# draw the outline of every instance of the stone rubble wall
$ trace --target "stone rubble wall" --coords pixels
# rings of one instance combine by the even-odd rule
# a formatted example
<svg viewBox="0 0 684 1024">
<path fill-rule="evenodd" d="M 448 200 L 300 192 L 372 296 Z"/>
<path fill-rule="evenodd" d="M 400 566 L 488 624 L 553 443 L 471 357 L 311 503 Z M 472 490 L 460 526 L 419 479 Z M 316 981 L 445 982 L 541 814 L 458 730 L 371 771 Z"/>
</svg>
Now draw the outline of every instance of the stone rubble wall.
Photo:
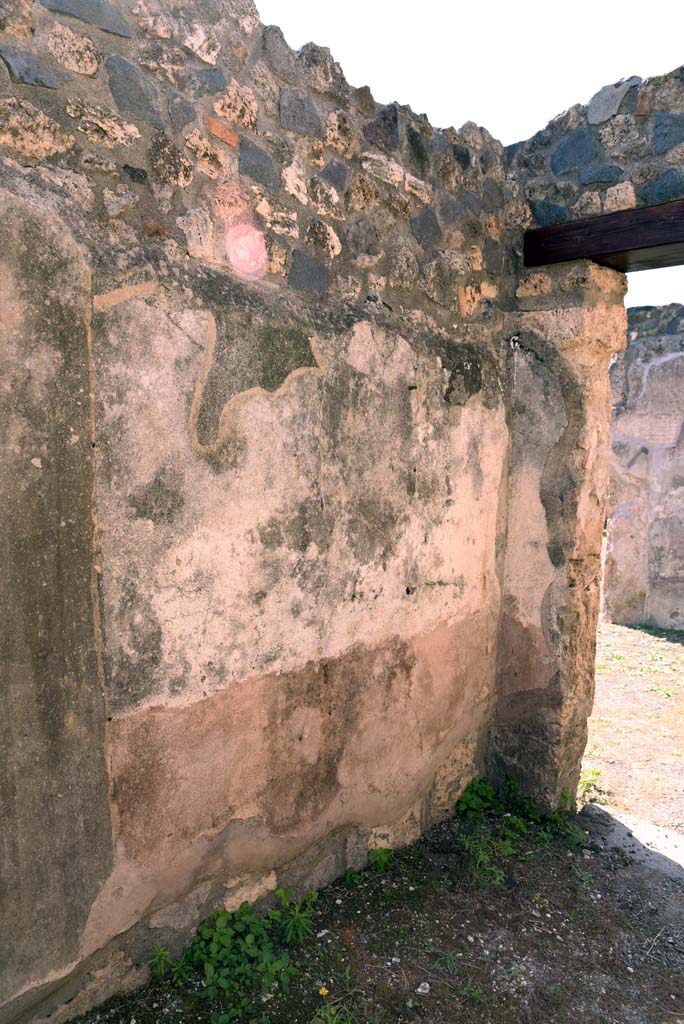
<svg viewBox="0 0 684 1024">
<path fill-rule="evenodd" d="M 310 43 L 294 54 L 277 28 L 262 25 L 250 0 L 199 0 L 181 5 L 140 0 L 5 0 L 0 9 L 0 273 L 3 472 L 0 481 L 0 644 L 6 713 L 0 718 L 2 919 L 14 923 L 0 953 L 0 1021 L 67 1020 L 109 994 L 141 983 L 154 941 L 178 950 L 210 909 L 265 897 L 279 885 L 313 888 L 364 862 L 369 848 L 406 843 L 451 809 L 470 777 L 513 773 L 532 795 L 552 806 L 576 785 L 591 700 L 609 443 L 609 363 L 625 336 L 624 277 L 582 262 L 532 274 L 521 273 L 522 232 L 532 221 L 528 180 L 573 125 L 509 154 L 480 127 L 436 130 L 407 106 L 376 104 L 367 88 L 351 88 L 328 51 Z"/>
<path fill-rule="evenodd" d="M 508 147 L 507 152 L 534 215 L 536 226 L 545 226 L 640 206 L 657 204 L 684 197 L 684 66 L 668 74 L 643 80 L 635 76 L 603 88 L 586 104 L 573 106 L 526 142 Z"/>
<path fill-rule="evenodd" d="M 684 307 L 674 304 L 662 307 L 639 307 L 628 310 L 628 341 L 626 350 L 615 360 L 610 371 L 613 394 L 612 449 L 612 469 L 607 530 L 604 585 L 604 615 L 612 621 L 624 624 L 648 623 L 664 628 L 684 628 Z"/>
</svg>

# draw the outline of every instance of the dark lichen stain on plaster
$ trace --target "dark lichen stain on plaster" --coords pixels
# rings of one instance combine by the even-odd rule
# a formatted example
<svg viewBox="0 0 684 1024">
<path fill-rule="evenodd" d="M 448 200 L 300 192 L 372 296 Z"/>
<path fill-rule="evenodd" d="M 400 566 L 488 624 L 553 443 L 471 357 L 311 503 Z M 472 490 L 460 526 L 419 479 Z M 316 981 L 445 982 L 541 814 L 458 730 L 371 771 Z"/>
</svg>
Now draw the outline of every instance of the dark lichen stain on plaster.
<svg viewBox="0 0 684 1024">
<path fill-rule="evenodd" d="M 252 388 L 262 388 L 272 393 L 282 386 L 290 374 L 297 369 L 317 367 L 317 362 L 311 347 L 309 330 L 293 319 L 282 318 L 277 310 L 215 309 L 217 336 L 212 362 L 204 386 L 197 424 L 198 441 L 204 445 L 210 445 L 216 439 L 221 413 L 231 398 Z"/>
<path fill-rule="evenodd" d="M 330 546 L 335 523 L 333 517 L 326 512 L 321 499 L 312 496 L 299 503 L 294 513 L 281 520 L 273 517 L 258 529 L 259 539 L 266 549 L 272 550 L 285 546 L 303 555 L 313 544 L 320 553 L 324 553 Z"/>
<path fill-rule="evenodd" d="M 342 658 L 326 659 L 303 670 L 285 675 L 270 690 L 268 741 L 271 769 L 260 802 L 264 808 L 269 828 L 275 832 L 288 831 L 294 822 L 309 824 L 315 821 L 335 798 L 340 788 L 338 771 L 347 746 L 353 742 L 358 729 L 362 702 L 370 687 L 387 698 L 395 691 L 400 678 L 407 686 L 416 660 L 407 644 L 397 639 L 382 648 L 374 650 L 358 647 L 347 652 Z M 307 730 L 316 731 L 316 737 L 307 736 Z"/>
<path fill-rule="evenodd" d="M 181 475 L 172 469 L 162 466 L 158 470 L 153 478 L 149 483 L 139 486 L 128 496 L 127 502 L 134 518 L 149 519 L 156 525 L 171 524 L 182 510 L 184 505 L 184 500 Z"/>
<path fill-rule="evenodd" d="M 113 710 L 120 710 L 133 706 L 163 689 L 164 681 L 161 676 L 163 634 L 161 626 L 152 607 L 145 582 L 129 576 L 121 582 L 121 593 L 117 613 L 118 627 L 126 641 L 117 647 L 116 657 L 106 660 L 110 685 L 110 703 Z"/>
<path fill-rule="evenodd" d="M 389 504 L 386 495 L 370 492 L 357 498 L 350 507 L 348 524 L 346 532 L 349 545 L 354 555 L 362 565 L 373 561 L 384 562 L 393 552 L 396 543 L 399 538 L 399 524 L 408 517 Z"/>
<path fill-rule="evenodd" d="M 491 352 L 483 346 L 476 346 L 468 343 L 446 342 L 437 338 L 430 338 L 427 343 L 428 350 L 436 354 L 447 373 L 447 379 L 444 391 L 444 399 L 448 404 L 456 406 L 464 405 L 471 398 L 481 393 L 484 404 L 488 409 L 494 406 L 499 398 L 496 382 L 498 377 L 495 359 Z"/>
</svg>

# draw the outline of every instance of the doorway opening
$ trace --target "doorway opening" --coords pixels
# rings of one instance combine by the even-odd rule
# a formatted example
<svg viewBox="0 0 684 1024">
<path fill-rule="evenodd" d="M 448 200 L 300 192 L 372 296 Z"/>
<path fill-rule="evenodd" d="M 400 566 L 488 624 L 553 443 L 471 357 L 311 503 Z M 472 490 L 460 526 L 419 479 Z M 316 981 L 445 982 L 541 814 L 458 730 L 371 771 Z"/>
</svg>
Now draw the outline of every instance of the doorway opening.
<svg viewBox="0 0 684 1024">
<path fill-rule="evenodd" d="M 602 611 L 597 640 L 596 695 L 579 787 L 587 800 L 611 805 L 638 835 L 658 847 L 680 847 L 667 855 L 684 862 L 684 494 L 684 267 L 677 266 L 629 274 L 626 302 L 628 317 L 627 346 L 611 365 L 612 406 L 610 487 L 604 541 Z"/>
</svg>

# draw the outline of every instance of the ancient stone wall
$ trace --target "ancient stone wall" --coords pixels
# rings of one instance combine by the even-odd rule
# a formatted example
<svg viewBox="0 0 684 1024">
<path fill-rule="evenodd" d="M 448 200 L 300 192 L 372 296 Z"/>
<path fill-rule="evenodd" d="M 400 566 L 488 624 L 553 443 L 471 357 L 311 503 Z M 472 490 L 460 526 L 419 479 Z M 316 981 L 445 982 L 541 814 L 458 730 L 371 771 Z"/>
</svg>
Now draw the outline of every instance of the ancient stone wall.
<svg viewBox="0 0 684 1024">
<path fill-rule="evenodd" d="M 593 658 L 608 461 L 609 361 L 625 342 L 622 275 L 581 263 L 521 276 L 522 231 L 532 221 L 525 188 L 535 160 L 544 161 L 545 141 L 508 154 L 481 128 L 436 130 L 407 107 L 377 105 L 366 88 L 351 89 L 328 51 L 310 44 L 293 53 L 277 28 L 262 26 L 250 0 L 200 0 L 182 5 L 84 0 L 10 0 L 0 17 L 0 247 L 2 303 L 1 653 L 6 712 L 0 720 L 2 919 L 14 923 L 0 954 L 0 1020 L 65 1019 L 115 989 L 139 983 L 153 941 L 178 949 L 209 909 L 267 895 L 278 885 L 317 886 L 365 860 L 368 847 L 406 842 L 449 809 L 474 774 L 513 775 L 548 805 L 576 783 L 592 697 Z"/>
<path fill-rule="evenodd" d="M 508 153 L 539 227 L 635 207 L 661 203 L 684 196 L 684 70 L 683 66 L 669 74 L 643 81 L 636 76 L 603 88 L 585 105 L 577 105 L 561 115 L 527 142 L 509 147 Z"/>
<path fill-rule="evenodd" d="M 629 309 L 627 349 L 615 360 L 610 372 L 613 392 L 612 471 L 607 530 L 604 587 L 604 614 L 612 621 L 627 624 L 649 623 L 666 628 L 684 628 L 684 306 L 671 305 L 663 307 L 642 307 Z"/>
</svg>

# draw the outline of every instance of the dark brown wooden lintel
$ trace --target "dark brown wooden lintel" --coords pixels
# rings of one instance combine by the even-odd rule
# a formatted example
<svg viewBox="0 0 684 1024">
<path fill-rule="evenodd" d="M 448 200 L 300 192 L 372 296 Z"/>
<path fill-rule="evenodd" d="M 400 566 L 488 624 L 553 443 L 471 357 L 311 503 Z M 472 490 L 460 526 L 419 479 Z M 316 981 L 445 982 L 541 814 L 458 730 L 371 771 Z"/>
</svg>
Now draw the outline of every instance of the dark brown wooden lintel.
<svg viewBox="0 0 684 1024">
<path fill-rule="evenodd" d="M 666 203 L 633 209 L 557 225 L 528 230 L 524 237 L 524 263 L 527 268 L 568 261 L 585 259 L 626 272 L 650 269 L 684 264 L 684 198 Z"/>
</svg>

